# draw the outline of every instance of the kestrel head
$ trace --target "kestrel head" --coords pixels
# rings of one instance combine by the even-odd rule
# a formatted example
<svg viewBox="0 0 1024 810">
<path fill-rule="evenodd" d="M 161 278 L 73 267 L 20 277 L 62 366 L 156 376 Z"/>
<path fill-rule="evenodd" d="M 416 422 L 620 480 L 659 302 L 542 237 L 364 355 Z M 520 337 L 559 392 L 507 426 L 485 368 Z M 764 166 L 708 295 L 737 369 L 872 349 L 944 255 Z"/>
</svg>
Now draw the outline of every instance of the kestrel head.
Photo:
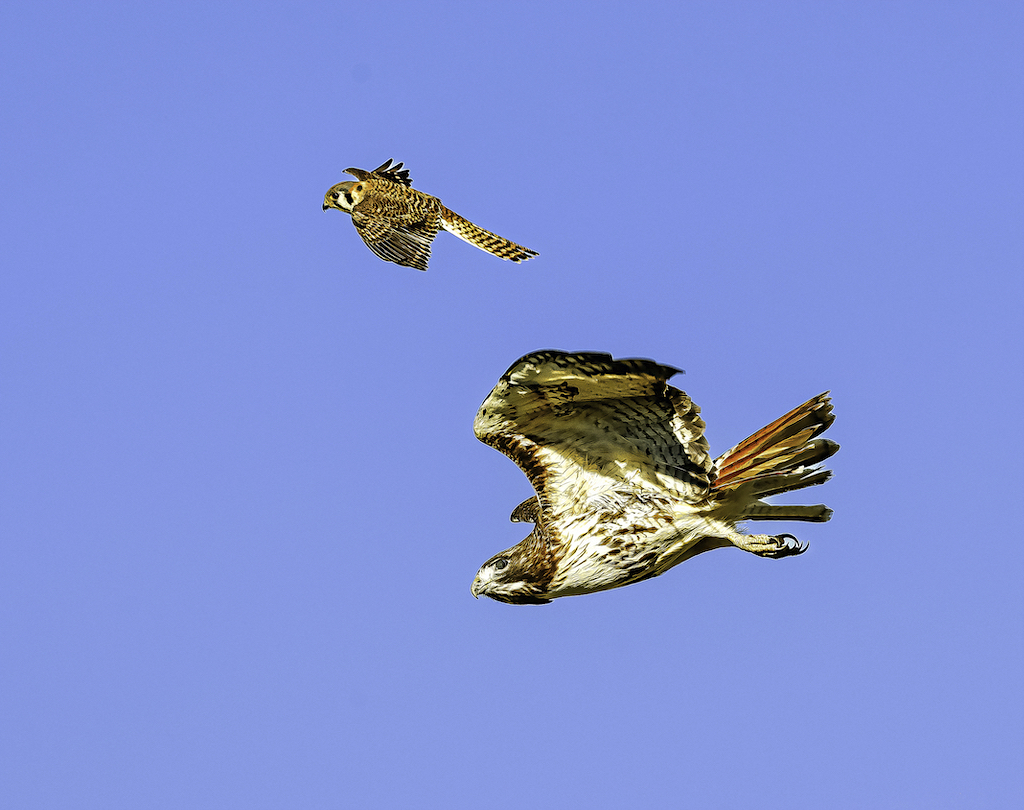
<svg viewBox="0 0 1024 810">
<path fill-rule="evenodd" d="M 362 181 L 343 181 L 331 187 L 326 194 L 322 208 L 325 212 L 329 208 L 334 208 L 351 214 L 353 209 L 365 196 L 366 183 Z"/>
</svg>

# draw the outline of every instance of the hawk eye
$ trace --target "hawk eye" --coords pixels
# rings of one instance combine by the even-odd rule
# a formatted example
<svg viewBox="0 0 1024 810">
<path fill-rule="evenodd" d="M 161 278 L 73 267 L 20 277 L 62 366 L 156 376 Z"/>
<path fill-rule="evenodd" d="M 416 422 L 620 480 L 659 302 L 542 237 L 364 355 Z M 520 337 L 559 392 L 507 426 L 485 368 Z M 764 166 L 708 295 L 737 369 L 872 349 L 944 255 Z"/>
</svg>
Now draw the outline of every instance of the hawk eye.
<svg viewBox="0 0 1024 810">
<path fill-rule="evenodd" d="M 505 569 L 508 565 L 508 560 L 504 558 L 499 558 L 494 564 L 495 570 L 501 570 Z"/>
<path fill-rule="evenodd" d="M 363 187 L 362 184 L 357 184 L 355 188 L 356 191 L 362 191 Z"/>
</svg>

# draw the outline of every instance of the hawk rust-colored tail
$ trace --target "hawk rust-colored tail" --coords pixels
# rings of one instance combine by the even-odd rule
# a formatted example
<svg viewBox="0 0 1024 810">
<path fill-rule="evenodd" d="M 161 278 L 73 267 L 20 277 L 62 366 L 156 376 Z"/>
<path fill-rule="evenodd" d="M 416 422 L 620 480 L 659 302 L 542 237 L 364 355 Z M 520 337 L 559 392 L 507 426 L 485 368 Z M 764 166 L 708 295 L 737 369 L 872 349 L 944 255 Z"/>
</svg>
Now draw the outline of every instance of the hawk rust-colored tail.
<svg viewBox="0 0 1024 810">
<path fill-rule="evenodd" d="M 792 410 L 721 455 L 716 461 L 717 476 L 712 491 L 742 505 L 740 520 L 794 520 L 825 522 L 831 517 L 832 511 L 823 505 L 807 506 L 765 504 L 761 498 L 824 483 L 833 473 L 818 466 L 838 450 L 840 445 L 828 439 L 816 438 L 834 422 L 831 401 L 827 391 Z"/>
<path fill-rule="evenodd" d="M 488 252 L 497 257 L 518 263 L 539 255 L 536 251 L 531 250 L 482 228 L 447 208 L 443 208 L 441 215 L 441 225 L 444 229 L 470 244 Z"/>
</svg>

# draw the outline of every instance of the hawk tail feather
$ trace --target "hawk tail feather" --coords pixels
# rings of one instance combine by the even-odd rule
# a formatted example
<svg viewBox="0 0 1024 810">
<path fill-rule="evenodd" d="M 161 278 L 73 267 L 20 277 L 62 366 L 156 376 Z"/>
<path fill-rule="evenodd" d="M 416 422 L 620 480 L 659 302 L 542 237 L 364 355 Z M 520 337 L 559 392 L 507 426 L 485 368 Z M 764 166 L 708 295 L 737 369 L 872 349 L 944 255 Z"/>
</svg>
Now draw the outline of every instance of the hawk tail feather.
<svg viewBox="0 0 1024 810">
<path fill-rule="evenodd" d="M 536 252 L 486 230 L 478 226 L 447 208 L 443 208 L 441 215 L 441 225 L 444 229 L 470 244 L 492 254 L 497 257 L 518 263 L 539 255 Z"/>
<path fill-rule="evenodd" d="M 747 503 L 742 519 L 761 520 L 796 520 L 823 522 L 831 517 L 832 511 L 823 506 L 792 506 L 765 504 L 760 498 L 821 484 L 831 478 L 832 472 L 818 466 L 838 450 L 840 445 L 830 440 L 817 437 L 834 422 L 831 400 L 826 392 L 792 410 L 727 451 L 716 460 L 717 476 L 712 491 L 740 498 Z"/>
</svg>

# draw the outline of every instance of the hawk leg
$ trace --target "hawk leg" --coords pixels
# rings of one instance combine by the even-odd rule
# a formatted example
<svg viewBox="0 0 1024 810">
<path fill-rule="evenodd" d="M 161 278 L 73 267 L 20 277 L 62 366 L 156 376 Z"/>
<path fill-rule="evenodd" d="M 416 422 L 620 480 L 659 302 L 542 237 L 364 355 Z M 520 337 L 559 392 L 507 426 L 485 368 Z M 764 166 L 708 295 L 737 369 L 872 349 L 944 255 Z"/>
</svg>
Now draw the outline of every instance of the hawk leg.
<svg viewBox="0 0 1024 810">
<path fill-rule="evenodd" d="M 793 535 L 787 534 L 772 535 L 740 535 L 732 538 L 732 543 L 741 549 L 763 557 L 779 558 L 801 554 L 806 551 L 808 546 L 799 542 Z"/>
</svg>

